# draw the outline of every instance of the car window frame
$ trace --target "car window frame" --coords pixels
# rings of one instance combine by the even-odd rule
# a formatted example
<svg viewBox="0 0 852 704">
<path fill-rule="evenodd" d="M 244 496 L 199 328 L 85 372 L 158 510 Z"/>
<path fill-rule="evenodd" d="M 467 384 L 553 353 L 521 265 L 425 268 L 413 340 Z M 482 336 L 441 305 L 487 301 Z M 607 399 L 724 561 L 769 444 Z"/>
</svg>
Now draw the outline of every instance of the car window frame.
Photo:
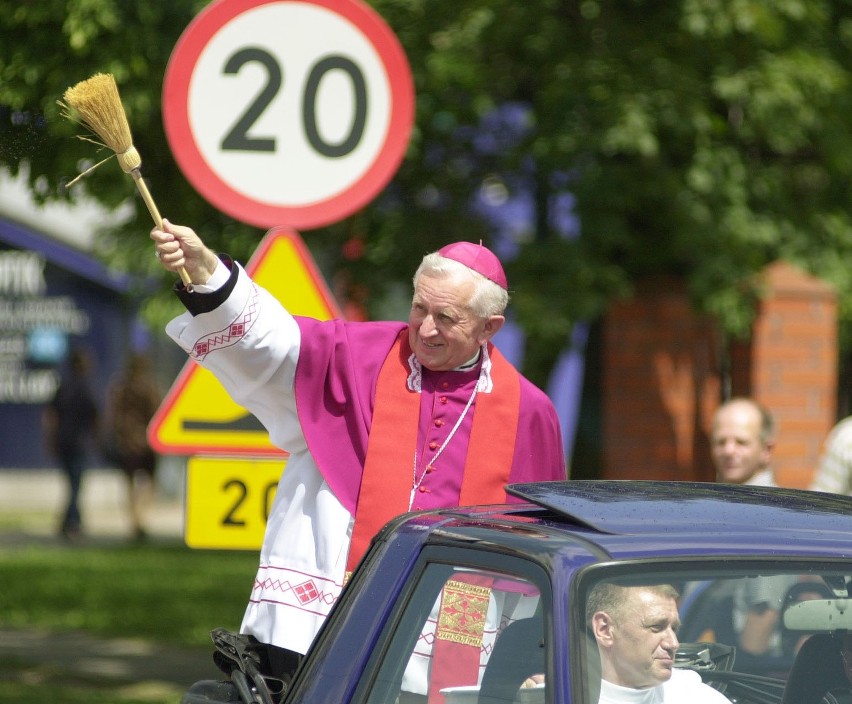
<svg viewBox="0 0 852 704">
<path fill-rule="evenodd" d="M 852 558 L 827 558 L 823 556 L 781 555 L 734 555 L 708 554 L 658 558 L 649 557 L 591 563 L 578 569 L 571 583 L 569 599 L 570 603 L 583 605 L 582 611 L 571 611 L 570 642 L 574 645 L 570 652 L 571 672 L 580 676 L 572 677 L 571 701 L 580 704 L 597 704 L 590 700 L 589 673 L 594 671 L 585 616 L 585 608 L 590 590 L 597 582 L 635 576 L 639 574 L 660 575 L 662 581 L 671 581 L 676 576 L 687 581 L 698 581 L 706 579 L 733 579 L 770 573 L 785 574 L 828 574 L 834 572 L 852 575 Z M 696 576 L 696 569 L 700 565 L 700 573 Z"/>
<path fill-rule="evenodd" d="M 374 648 L 360 676 L 351 701 L 364 703 L 378 685 L 376 681 L 392 645 L 399 647 L 398 643 L 394 643 L 394 636 L 414 611 L 427 615 L 431 607 L 428 598 L 423 599 L 420 587 L 428 578 L 434 581 L 433 603 L 445 581 L 437 578 L 434 566 L 445 567 L 447 576 L 461 569 L 480 570 L 504 574 L 508 576 L 523 579 L 535 585 L 540 593 L 545 643 L 549 644 L 545 650 L 546 676 L 551 677 L 553 667 L 552 609 L 553 605 L 552 574 L 539 562 L 521 557 L 484 549 L 480 546 L 469 548 L 458 546 L 426 546 L 411 570 L 404 589 L 399 593 L 396 604 L 382 627 Z M 403 671 L 407 662 L 407 656 L 399 661 Z M 549 704 L 556 701 L 546 694 L 546 700 Z M 415 598 L 420 600 L 412 611 L 412 603 Z M 420 634 L 412 629 L 412 639 Z"/>
</svg>

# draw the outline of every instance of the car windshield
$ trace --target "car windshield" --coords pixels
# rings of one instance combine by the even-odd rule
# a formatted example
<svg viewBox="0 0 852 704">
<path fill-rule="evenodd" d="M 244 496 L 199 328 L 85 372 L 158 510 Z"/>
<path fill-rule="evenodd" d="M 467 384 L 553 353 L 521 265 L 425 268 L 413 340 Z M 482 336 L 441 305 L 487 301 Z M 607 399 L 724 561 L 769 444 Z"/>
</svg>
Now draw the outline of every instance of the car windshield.
<svg viewBox="0 0 852 704">
<path fill-rule="evenodd" d="M 852 577 L 847 570 L 821 568 L 778 569 L 750 562 L 737 569 L 729 567 L 697 574 L 694 565 L 689 573 L 674 571 L 620 574 L 586 583 L 584 608 L 581 612 L 586 643 L 583 660 L 586 702 L 624 701 L 624 689 L 647 690 L 658 686 L 704 702 L 708 691 L 702 684 L 712 687 L 711 699 L 723 704 L 718 692 L 732 702 L 762 704 L 828 704 L 823 696 L 852 695 L 852 656 L 852 638 L 846 635 L 852 628 L 852 600 L 849 595 Z M 699 685 L 693 693 L 681 688 Z"/>
</svg>

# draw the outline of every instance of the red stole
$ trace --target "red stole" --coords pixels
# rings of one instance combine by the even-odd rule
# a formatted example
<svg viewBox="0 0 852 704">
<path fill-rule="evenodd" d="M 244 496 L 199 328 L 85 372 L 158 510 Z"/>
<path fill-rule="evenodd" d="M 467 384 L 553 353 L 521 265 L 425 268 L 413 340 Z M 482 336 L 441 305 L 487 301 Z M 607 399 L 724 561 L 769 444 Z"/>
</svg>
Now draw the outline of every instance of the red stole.
<svg viewBox="0 0 852 704">
<path fill-rule="evenodd" d="M 408 389 L 406 381 L 410 373 L 408 359 L 411 354 L 407 328 L 402 330 L 387 356 L 378 376 L 372 424 L 355 514 L 355 519 L 346 572 L 352 571 L 367 549 L 371 540 L 384 524 L 408 510 L 422 394 Z M 520 378 L 518 373 L 496 348 L 489 344 L 488 349 L 491 362 L 492 392 L 477 395 L 458 505 L 501 503 L 506 500 L 504 486 L 508 483 L 513 461 L 520 405 Z"/>
<path fill-rule="evenodd" d="M 440 691 L 448 687 L 476 685 L 478 680 L 483 639 L 493 579 L 479 574 L 456 574 L 454 579 L 447 582 L 442 591 L 433 649 L 433 657 L 428 686 L 428 704 L 445 704 L 446 698 Z"/>
</svg>

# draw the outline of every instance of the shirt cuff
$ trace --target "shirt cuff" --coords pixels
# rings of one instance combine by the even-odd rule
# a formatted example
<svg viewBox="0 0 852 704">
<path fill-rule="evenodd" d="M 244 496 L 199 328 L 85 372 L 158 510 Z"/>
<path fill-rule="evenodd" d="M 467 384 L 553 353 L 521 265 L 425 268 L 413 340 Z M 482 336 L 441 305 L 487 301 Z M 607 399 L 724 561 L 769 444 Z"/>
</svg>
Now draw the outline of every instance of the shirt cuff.
<svg viewBox="0 0 852 704">
<path fill-rule="evenodd" d="M 231 272 L 227 265 L 224 264 L 221 259 L 218 259 L 216 268 L 208 281 L 204 284 L 193 285 L 194 291 L 198 293 L 211 293 L 217 290 L 227 283 L 230 277 Z"/>
<path fill-rule="evenodd" d="M 194 316 L 213 311 L 226 300 L 233 290 L 237 282 L 239 269 L 227 255 L 219 254 L 220 261 L 207 283 L 203 285 L 193 285 L 191 291 L 184 286 L 182 281 L 178 281 L 175 285 L 175 292 L 190 314 Z"/>
</svg>

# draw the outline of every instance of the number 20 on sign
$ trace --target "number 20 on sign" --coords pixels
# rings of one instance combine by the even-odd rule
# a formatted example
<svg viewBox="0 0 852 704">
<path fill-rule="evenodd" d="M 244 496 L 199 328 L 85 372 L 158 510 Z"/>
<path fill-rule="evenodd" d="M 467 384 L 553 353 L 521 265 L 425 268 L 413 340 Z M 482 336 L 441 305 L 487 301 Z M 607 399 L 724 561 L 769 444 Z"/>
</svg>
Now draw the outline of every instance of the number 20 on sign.
<svg viewBox="0 0 852 704">
<path fill-rule="evenodd" d="M 256 550 L 261 543 L 278 484 L 285 462 L 284 458 L 209 457 L 196 455 L 187 461 L 187 495 L 184 537 L 187 545 L 193 548 L 215 549 Z"/>
<path fill-rule="evenodd" d="M 182 35 L 173 53 L 164 79 L 163 112 L 167 138 L 182 171 L 197 190 L 216 207 L 241 220 L 260 227 L 287 226 L 306 230 L 336 222 L 369 203 L 393 176 L 405 152 L 414 119 L 414 91 L 410 68 L 400 43 L 384 21 L 364 0 L 215 0 L 201 12 Z"/>
</svg>

